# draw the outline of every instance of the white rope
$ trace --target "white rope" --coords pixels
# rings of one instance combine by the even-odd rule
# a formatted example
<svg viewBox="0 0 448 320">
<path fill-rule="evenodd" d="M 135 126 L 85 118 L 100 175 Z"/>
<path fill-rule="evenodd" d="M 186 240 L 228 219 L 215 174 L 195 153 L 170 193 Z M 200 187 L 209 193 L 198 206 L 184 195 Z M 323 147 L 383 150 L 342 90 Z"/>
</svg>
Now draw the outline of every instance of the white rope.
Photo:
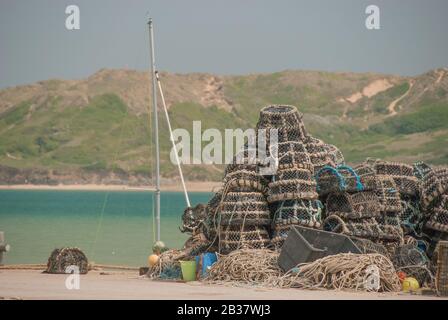
<svg viewBox="0 0 448 320">
<path fill-rule="evenodd" d="M 175 156 L 176 162 L 179 172 L 183 189 L 184 194 L 188 209 L 192 207 L 191 206 L 184 179 L 182 170 L 176 146 L 172 132 L 171 124 L 170 121 L 165 101 L 164 95 L 162 89 L 161 84 L 158 73 L 156 70 L 155 74 L 159 89 L 161 96 L 163 106 L 165 115 L 167 122 L 168 127 L 170 136 L 170 140 L 171 140 Z"/>
</svg>

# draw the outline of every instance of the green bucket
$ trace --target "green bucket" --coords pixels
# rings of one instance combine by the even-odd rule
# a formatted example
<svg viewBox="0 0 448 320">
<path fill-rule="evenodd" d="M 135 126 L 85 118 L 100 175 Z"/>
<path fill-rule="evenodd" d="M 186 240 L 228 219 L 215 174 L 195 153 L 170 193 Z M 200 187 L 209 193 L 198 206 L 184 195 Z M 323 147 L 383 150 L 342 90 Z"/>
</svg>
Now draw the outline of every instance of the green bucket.
<svg viewBox="0 0 448 320">
<path fill-rule="evenodd" d="M 186 281 L 195 281 L 196 279 L 196 261 L 180 261 L 181 268 L 183 280 Z"/>
</svg>

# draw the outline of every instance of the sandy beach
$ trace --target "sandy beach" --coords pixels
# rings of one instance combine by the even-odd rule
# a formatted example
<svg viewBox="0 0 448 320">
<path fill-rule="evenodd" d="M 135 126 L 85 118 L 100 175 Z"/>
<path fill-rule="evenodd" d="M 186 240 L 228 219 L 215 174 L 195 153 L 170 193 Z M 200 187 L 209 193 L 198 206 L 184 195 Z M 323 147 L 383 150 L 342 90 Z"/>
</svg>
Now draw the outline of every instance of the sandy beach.
<svg viewBox="0 0 448 320">
<path fill-rule="evenodd" d="M 95 191 L 151 191 L 155 188 L 148 186 L 137 186 L 115 185 L 100 185 L 90 184 L 68 185 L 61 184 L 57 185 L 38 185 L 25 184 L 21 185 L 0 185 L 0 190 L 66 190 Z M 216 192 L 221 185 L 221 182 L 186 182 L 187 190 L 191 192 Z M 161 191 L 175 191 L 179 192 L 183 191 L 180 183 L 161 184 Z"/>
<path fill-rule="evenodd" d="M 92 271 L 80 277 L 80 290 L 69 290 L 65 287 L 66 275 L 43 274 L 40 270 L 0 270 L 0 299 L 31 299 L 35 300 L 52 299 L 142 299 L 147 300 L 164 299 L 187 300 L 203 299 L 210 300 L 225 300 L 234 299 L 239 300 L 248 299 L 263 300 L 280 299 L 293 300 L 298 299 L 303 300 L 320 299 L 324 300 L 343 299 L 355 299 L 364 300 L 369 299 L 404 300 L 442 299 L 437 297 L 402 293 L 376 293 L 318 290 L 280 289 L 273 288 L 237 287 L 214 285 L 207 285 L 200 282 L 185 282 L 153 281 L 144 276 L 140 276 L 134 271 Z"/>
</svg>

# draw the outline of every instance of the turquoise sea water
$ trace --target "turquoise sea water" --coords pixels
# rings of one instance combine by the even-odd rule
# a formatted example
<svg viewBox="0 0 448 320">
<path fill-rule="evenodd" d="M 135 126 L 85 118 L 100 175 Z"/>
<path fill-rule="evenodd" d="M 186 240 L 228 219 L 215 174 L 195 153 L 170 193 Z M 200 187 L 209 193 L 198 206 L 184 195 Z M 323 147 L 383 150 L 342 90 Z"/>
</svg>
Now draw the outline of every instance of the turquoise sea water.
<svg viewBox="0 0 448 320">
<path fill-rule="evenodd" d="M 151 252 L 153 240 L 152 192 L 86 191 L 44 191 L 0 190 L 0 231 L 4 231 L 6 240 L 11 246 L 11 251 L 4 256 L 4 264 L 27 263 L 45 263 L 52 250 L 64 246 L 75 246 L 81 248 L 92 262 L 106 264 L 119 264 L 135 266 L 146 265 L 147 257 Z M 168 247 L 175 248 L 182 246 L 187 237 L 179 231 L 181 216 L 185 207 L 183 194 L 179 192 L 163 192 L 161 198 L 161 231 L 162 239 Z M 205 203 L 211 197 L 211 193 L 190 193 L 192 204 Z"/>
</svg>

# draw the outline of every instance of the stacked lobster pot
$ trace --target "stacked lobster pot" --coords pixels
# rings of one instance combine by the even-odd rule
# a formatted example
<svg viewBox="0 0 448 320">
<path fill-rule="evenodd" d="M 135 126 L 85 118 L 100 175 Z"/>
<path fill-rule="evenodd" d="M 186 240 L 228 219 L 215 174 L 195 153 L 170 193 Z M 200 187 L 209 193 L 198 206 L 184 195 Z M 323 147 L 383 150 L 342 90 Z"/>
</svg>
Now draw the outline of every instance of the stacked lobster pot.
<svg viewBox="0 0 448 320">
<path fill-rule="evenodd" d="M 421 178 L 422 187 L 421 196 L 421 204 L 425 214 L 425 225 L 424 231 L 431 237 L 431 247 L 428 252 L 431 256 L 439 240 L 448 240 L 448 168 L 446 167 L 432 168 L 423 164 L 419 164 L 420 169 L 418 177 Z"/>
<path fill-rule="evenodd" d="M 321 214 L 322 206 L 319 200 L 313 175 L 314 167 L 307 149 L 307 145 L 313 138 L 308 135 L 304 126 L 301 113 L 293 106 L 268 106 L 260 111 L 260 119 L 257 125 L 257 133 L 260 134 L 261 130 L 266 130 L 266 136 L 270 135 L 270 129 L 277 129 L 278 144 L 272 145 L 266 141 L 270 156 L 275 157 L 277 161 L 277 167 L 268 184 L 268 201 L 273 214 L 271 243 L 276 249 L 281 247 L 292 225 L 301 225 L 315 228 L 319 228 L 321 224 Z M 324 155 L 319 155 L 316 161 L 321 159 Z M 329 155 L 325 155 L 325 159 L 329 159 Z"/>
<path fill-rule="evenodd" d="M 265 197 L 267 185 L 267 180 L 258 172 L 259 168 L 259 162 L 256 156 L 255 150 L 245 149 L 235 156 L 233 163 L 228 165 L 226 169 L 223 183 L 223 187 L 219 197 L 219 202 L 215 207 L 215 212 L 212 220 L 217 227 L 218 246 L 220 253 L 227 253 L 241 248 L 258 249 L 268 246 L 270 241 L 268 229 L 271 223 L 269 207 Z"/>
<path fill-rule="evenodd" d="M 386 240 L 398 240 L 401 236 L 398 230 L 394 230 L 388 226 L 384 226 L 378 223 L 383 213 L 380 194 L 378 194 L 377 183 L 376 177 L 373 171 L 365 167 L 361 167 L 354 169 L 348 166 L 345 165 L 335 168 L 327 166 L 323 168 L 316 174 L 316 178 L 319 194 L 322 199 L 326 199 L 326 217 L 323 226 L 324 230 L 348 235 L 354 237 L 371 240 L 372 242 L 376 243 Z"/>
<path fill-rule="evenodd" d="M 335 167 L 342 165 L 344 165 L 345 161 L 341 151 L 337 147 L 333 145 L 324 143 L 322 140 L 309 136 L 305 144 L 304 145 L 307 153 L 308 153 L 315 172 L 317 172 L 326 166 Z"/>
<path fill-rule="evenodd" d="M 271 242 L 275 248 L 281 248 L 292 225 L 300 225 L 313 228 L 319 228 L 321 225 L 321 218 L 322 204 L 318 199 L 318 195 L 316 191 L 316 184 L 313 177 L 313 167 L 310 161 L 307 153 L 299 152 L 291 154 L 290 152 L 285 154 L 279 153 L 279 163 L 277 172 L 272 178 L 268 186 L 268 201 L 271 206 L 273 214 L 273 223 L 272 227 L 273 231 Z M 286 164 L 284 159 L 295 159 L 292 163 Z"/>
<path fill-rule="evenodd" d="M 372 167 L 377 175 L 380 176 L 392 178 L 396 186 L 396 189 L 399 195 L 401 204 L 401 208 L 399 208 L 399 214 L 394 214 L 398 211 L 387 212 L 384 217 L 387 218 L 389 223 L 396 223 L 400 224 L 405 234 L 410 234 L 415 235 L 419 233 L 423 219 L 420 208 L 420 198 L 421 186 L 420 182 L 414 173 L 414 167 L 410 165 L 402 163 L 384 161 L 376 159 L 376 160 L 369 159 L 365 162 Z"/>
</svg>

